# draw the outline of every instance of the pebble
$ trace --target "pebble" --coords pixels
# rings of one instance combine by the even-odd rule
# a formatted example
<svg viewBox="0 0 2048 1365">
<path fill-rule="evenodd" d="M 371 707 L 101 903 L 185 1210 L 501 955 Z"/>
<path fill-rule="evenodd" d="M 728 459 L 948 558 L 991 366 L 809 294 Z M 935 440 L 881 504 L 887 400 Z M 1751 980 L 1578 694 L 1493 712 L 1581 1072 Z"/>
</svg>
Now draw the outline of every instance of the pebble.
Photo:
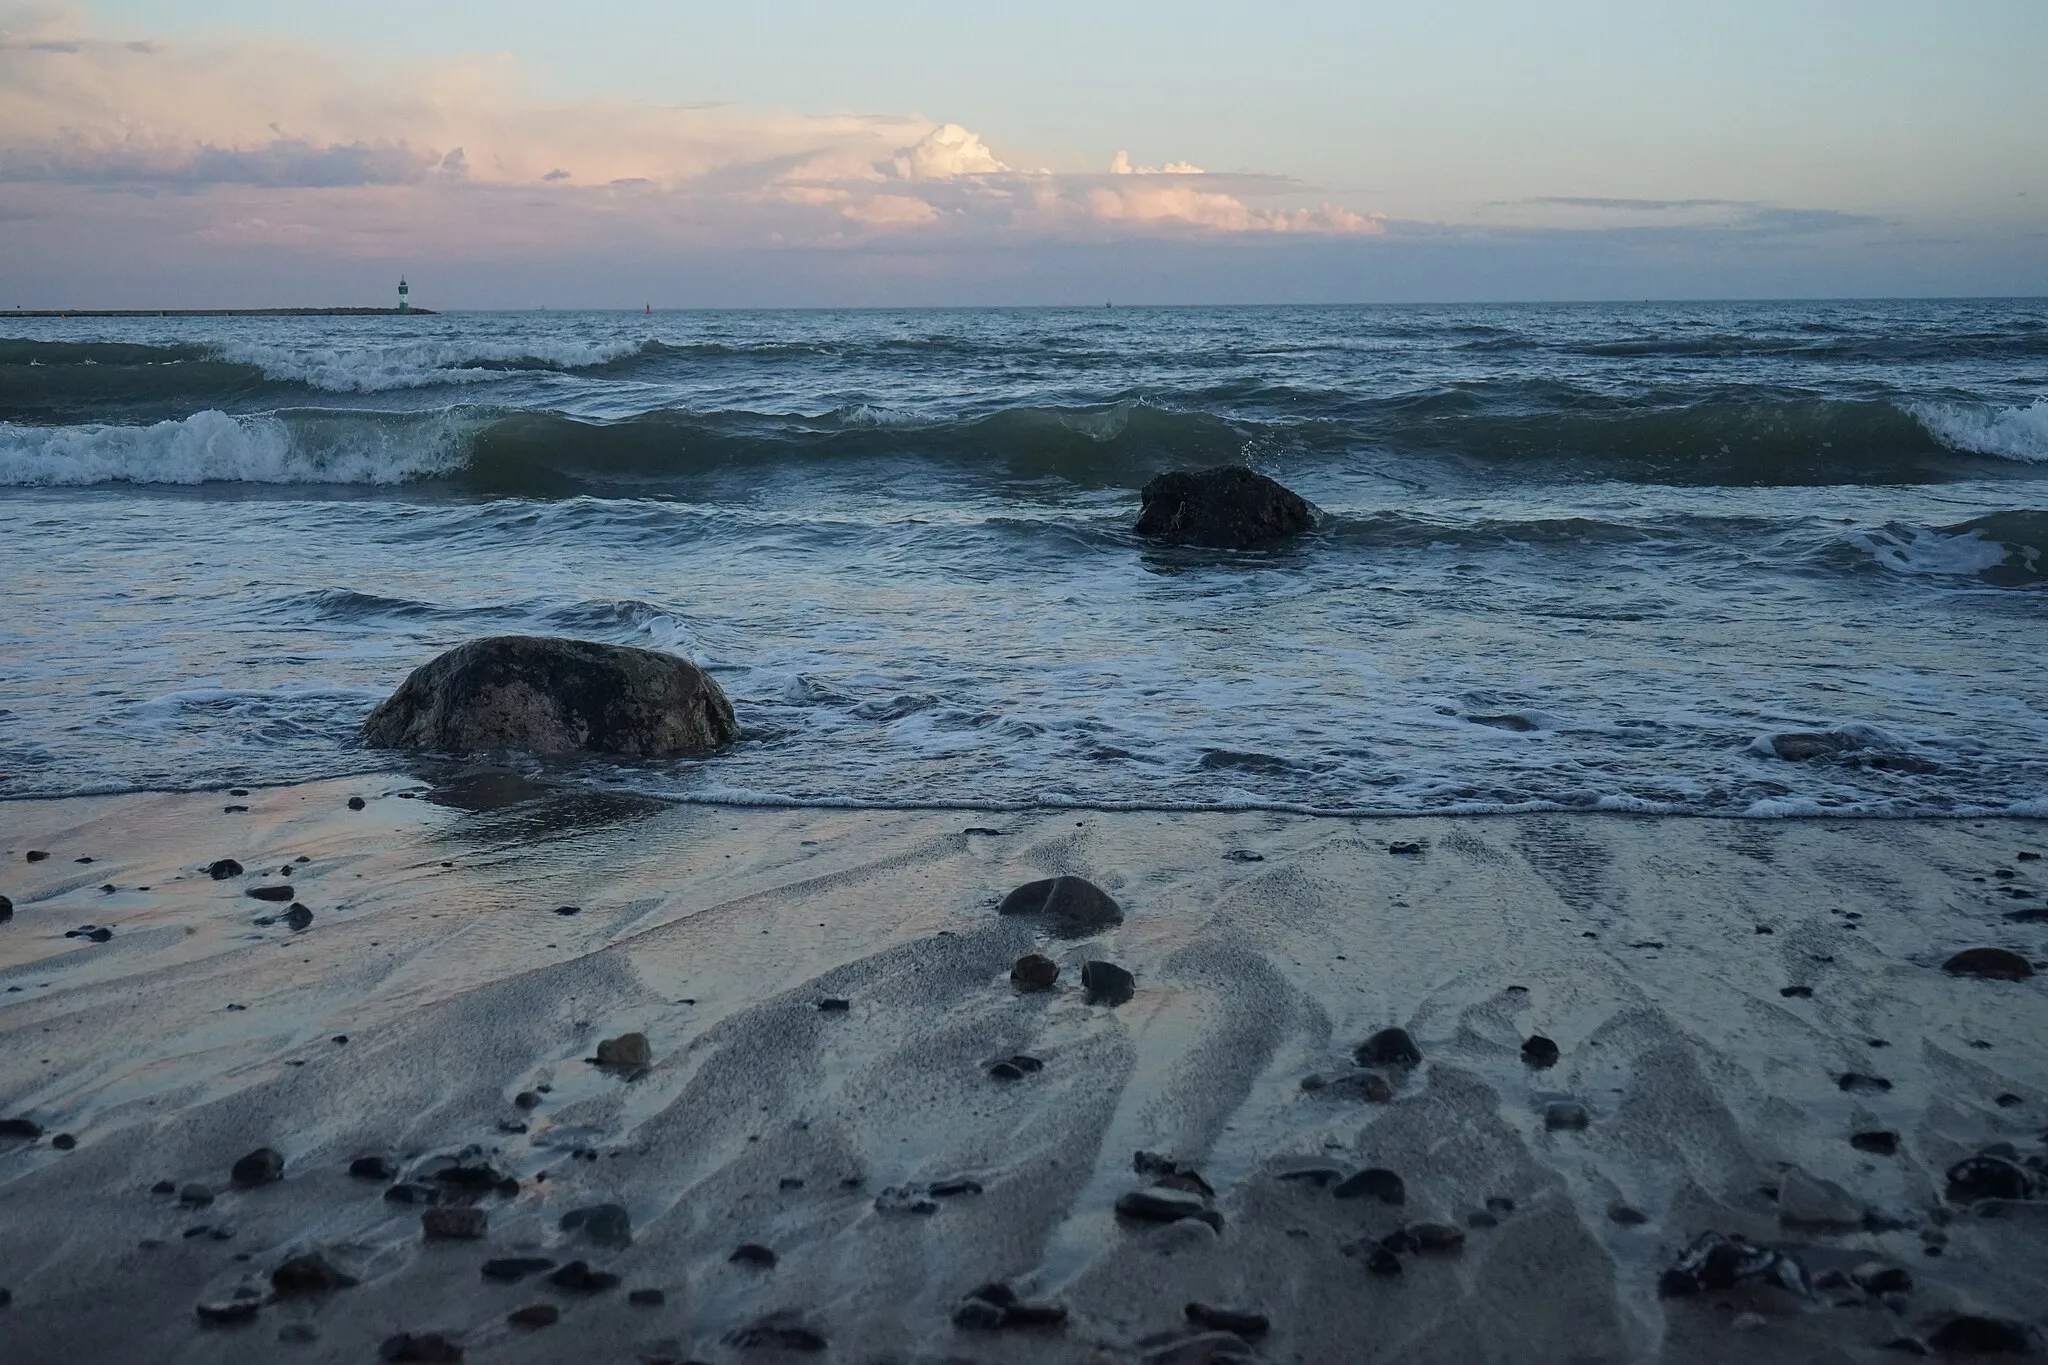
<svg viewBox="0 0 2048 1365">
<path fill-rule="evenodd" d="M 656 1288 L 638 1288 L 630 1291 L 627 1297 L 628 1303 L 637 1307 L 658 1307 L 665 1304 L 666 1298 L 663 1290 Z"/>
<path fill-rule="evenodd" d="M 843 998 L 824 998 L 817 1001 L 816 1007 L 823 1012 L 844 1013 L 850 1011 L 850 1001 Z"/>
<path fill-rule="evenodd" d="M 1025 1076 L 1042 1070 L 1043 1064 L 1040 1060 L 1025 1054 L 1018 1054 L 991 1064 L 987 1073 L 994 1079 L 1008 1081 L 1021 1079 Z"/>
<path fill-rule="evenodd" d="M 1577 1131 L 1586 1129 L 1590 1123 L 1590 1115 L 1585 1106 L 1577 1101 L 1553 1101 L 1545 1107 L 1544 1118 L 1546 1129 L 1552 1131 Z"/>
<path fill-rule="evenodd" d="M 2014 952 L 1998 948 L 1980 947 L 1965 950 L 1954 955 L 1943 964 L 1943 970 L 1952 975 L 2015 981 L 2024 980 L 2033 976 L 2033 967 L 2027 959 Z"/>
<path fill-rule="evenodd" d="M 1384 1277 L 1394 1277 L 1403 1274 L 1403 1268 L 1397 1255 L 1383 1246 L 1374 1245 L 1366 1254 L 1366 1269 L 1374 1275 Z"/>
<path fill-rule="evenodd" d="M 40 1124 L 24 1117 L 0 1119 L 0 1137 L 8 1137 L 34 1140 L 40 1137 L 44 1130 Z"/>
<path fill-rule="evenodd" d="M 516 1309 L 507 1314 L 507 1323 L 530 1329 L 537 1329 L 553 1325 L 559 1320 L 560 1310 L 554 1304 L 536 1303 Z"/>
<path fill-rule="evenodd" d="M 222 1326 L 246 1324 L 257 1317 L 260 1305 L 258 1301 L 244 1299 L 213 1303 L 201 1303 L 195 1306 L 195 1312 L 201 1323 L 210 1326 Z"/>
<path fill-rule="evenodd" d="M 55 1149 L 61 1151 L 68 1151 L 74 1149 L 77 1144 L 75 1136 L 68 1133 L 60 1133 L 51 1138 L 51 1146 Z"/>
<path fill-rule="evenodd" d="M 1813 994 L 1811 987 L 1800 985 L 1793 985 L 1781 988 L 1779 994 L 1786 998 L 1811 998 Z"/>
<path fill-rule="evenodd" d="M 401 1333 L 384 1340 L 379 1347 L 380 1359 L 393 1365 L 445 1365 L 463 1360 L 463 1347 L 442 1333 Z"/>
<path fill-rule="evenodd" d="M 488 1220 L 485 1211 L 474 1207 L 453 1206 L 428 1208 L 421 1216 L 422 1235 L 429 1240 L 477 1240 L 483 1238 L 487 1232 Z"/>
<path fill-rule="evenodd" d="M 558 1225 L 564 1232 L 579 1232 L 584 1240 L 598 1246 L 619 1249 L 632 1245 L 630 1214 L 624 1206 L 614 1203 L 605 1203 L 571 1210 L 562 1215 Z"/>
<path fill-rule="evenodd" d="M 1421 841 L 1408 840 L 1410 841 L 1394 841 L 1388 844 L 1388 852 L 1395 855 L 1410 856 L 1419 856 L 1424 852 L 1425 844 Z"/>
<path fill-rule="evenodd" d="M 1401 1205 L 1406 1203 L 1405 1183 L 1398 1174 L 1383 1168 L 1367 1168 L 1339 1183 L 1332 1193 L 1339 1199 L 1372 1198 L 1390 1205 Z"/>
<path fill-rule="evenodd" d="M 386 1202 L 415 1205 L 431 1205 L 438 1204 L 441 1192 L 435 1187 L 420 1182 L 400 1182 L 392 1185 L 385 1190 L 383 1197 Z"/>
<path fill-rule="evenodd" d="M 1264 861 L 1264 855 L 1253 850 L 1241 849 L 1232 849 L 1223 855 L 1226 860 L 1242 863 L 1252 863 Z"/>
<path fill-rule="evenodd" d="M 347 808 L 353 811 L 360 811 L 366 808 L 366 803 L 363 797 L 357 796 L 350 796 L 347 801 Z"/>
<path fill-rule="evenodd" d="M 1897 1152 L 1899 1144 L 1898 1133 L 1887 1130 L 1866 1130 L 1851 1134 L 1850 1143 L 1856 1149 L 1877 1155 L 1890 1156 Z"/>
<path fill-rule="evenodd" d="M 728 1258 L 730 1263 L 751 1265 L 766 1269 L 775 1267 L 778 1262 L 777 1254 L 771 1249 L 758 1243 L 744 1243 L 735 1249 Z"/>
<path fill-rule="evenodd" d="M 230 1172 L 233 1183 L 240 1186 L 252 1187 L 275 1182 L 282 1179 L 285 1164 L 284 1157 L 274 1149 L 263 1147 L 250 1152 L 235 1162 Z"/>
<path fill-rule="evenodd" d="M 529 1111 L 539 1106 L 541 1102 L 541 1095 L 531 1090 L 519 1092 L 513 1099 L 513 1104 L 520 1109 Z"/>
<path fill-rule="evenodd" d="M 584 1260 L 575 1260 L 557 1269 L 548 1276 L 548 1282 L 559 1288 L 572 1292 L 583 1293 L 601 1293 L 616 1287 L 620 1282 L 620 1277 L 614 1273 L 592 1270 Z"/>
<path fill-rule="evenodd" d="M 288 902 L 294 899 L 295 889 L 289 884 L 279 884 L 246 888 L 245 896 L 267 902 Z"/>
<path fill-rule="evenodd" d="M 2025 1200 L 2032 1197 L 2034 1182 L 2025 1169 L 2015 1162 L 2000 1155 L 1981 1153 L 1954 1163 L 1946 1173 L 1946 1196 L 1949 1202 L 1966 1205 L 1984 1199 Z"/>
<path fill-rule="evenodd" d="M 10 898 L 0 894 L 0 923 L 10 922 L 13 917 L 14 905 Z"/>
<path fill-rule="evenodd" d="M 1292 1158 L 1275 1171 L 1275 1178 L 1284 1181 L 1307 1183 L 1318 1188 L 1326 1188 L 1344 1179 L 1343 1169 L 1334 1163 L 1317 1158 Z"/>
<path fill-rule="evenodd" d="M 175 1183 L 169 1180 L 160 1180 L 152 1185 L 150 1193 L 154 1195 L 168 1195 L 177 1193 L 177 1187 Z"/>
<path fill-rule="evenodd" d="M 983 1285 L 970 1292 L 955 1311 L 952 1320 L 956 1326 L 970 1330 L 997 1330 L 1013 1327 L 1057 1327 L 1064 1324 L 1068 1315 L 1065 1306 L 1051 1302 L 1024 1301 L 1007 1285 L 996 1282 Z"/>
<path fill-rule="evenodd" d="M 788 1313 L 775 1313 L 749 1326 L 733 1331 L 725 1339 L 728 1344 L 742 1350 L 771 1349 L 812 1353 L 827 1350 L 829 1343 L 823 1335 L 809 1328 Z"/>
<path fill-rule="evenodd" d="M 25 860 L 30 863 L 34 863 L 46 860 L 50 855 L 47 851 L 39 850 L 28 850 L 25 855 Z"/>
<path fill-rule="evenodd" d="M 553 1269 L 556 1264 L 551 1258 L 537 1257 L 509 1257 L 488 1259 L 482 1265 L 480 1271 L 482 1278 L 500 1283 L 515 1283 L 532 1275 Z"/>
<path fill-rule="evenodd" d="M 301 931 L 310 926 L 314 919 L 314 914 L 309 908 L 302 904 L 294 902 L 282 918 L 285 924 L 294 931 Z"/>
<path fill-rule="evenodd" d="M 210 878 L 217 881 L 224 880 L 243 875 L 245 868 L 233 858 L 220 858 L 208 865 L 206 872 Z"/>
<path fill-rule="evenodd" d="M 1196 1325 L 1233 1334 L 1248 1340 L 1263 1336 L 1270 1328 L 1270 1322 L 1266 1315 L 1247 1309 L 1211 1306 L 1197 1301 L 1188 1303 L 1184 1309 L 1184 1316 Z"/>
<path fill-rule="evenodd" d="M 271 1274 L 271 1285 L 280 1296 L 320 1294 L 356 1286 L 359 1282 L 357 1278 L 336 1266 L 319 1252 L 309 1252 L 291 1257 L 277 1266 Z"/>
<path fill-rule="evenodd" d="M 1122 967 L 1104 960 L 1093 960 L 1084 964 L 1081 975 L 1085 1003 L 1118 1006 L 1133 998 L 1135 987 L 1133 975 Z"/>
<path fill-rule="evenodd" d="M 617 1037 L 600 1041 L 597 1046 L 595 1059 L 598 1065 L 623 1069 L 635 1069 L 648 1067 L 652 1060 L 651 1046 L 644 1032 L 630 1032 Z"/>
<path fill-rule="evenodd" d="M 1620 1226 L 1627 1227 L 1639 1226 L 1649 1221 L 1647 1215 L 1631 1206 L 1621 1203 L 1611 1204 L 1606 1213 L 1609 1220 Z"/>
<path fill-rule="evenodd" d="M 885 1187 L 875 1199 L 873 1206 L 877 1212 L 888 1214 L 930 1215 L 938 1211 L 939 1205 L 925 1193 L 921 1187 L 914 1185 Z"/>
<path fill-rule="evenodd" d="M 1837 1080 L 1838 1088 L 1845 1092 L 1856 1093 L 1881 1093 L 1888 1092 L 1893 1088 L 1891 1082 L 1887 1079 L 1863 1073 L 1849 1072 L 1841 1075 Z"/>
<path fill-rule="evenodd" d="M 1420 1049 L 1406 1030 L 1398 1027 L 1389 1027 L 1374 1034 L 1356 1049 L 1355 1056 L 1358 1063 L 1365 1066 L 1398 1066 L 1409 1067 L 1419 1064 L 1422 1060 Z"/>
<path fill-rule="evenodd" d="M 1115 1210 L 1118 1215 L 1138 1221 L 1158 1223 L 1169 1223 L 1187 1219 L 1198 1219 L 1221 1231 L 1221 1215 L 1209 1208 L 1206 1200 L 1200 1195 L 1187 1191 L 1155 1186 L 1150 1188 L 1127 1192 L 1116 1200 Z"/>
<path fill-rule="evenodd" d="M 2024 1355 L 2032 1353 L 2031 1334 L 2023 1324 L 2007 1320 L 1976 1316 L 1960 1316 L 1947 1321 L 1929 1337 L 1928 1343 L 1936 1352 L 1949 1353 L 2006 1354 Z"/>
<path fill-rule="evenodd" d="M 1542 1035 L 1529 1037 L 1522 1045 L 1521 1053 L 1523 1062 L 1533 1069 L 1546 1069 L 1555 1065 L 1560 1058 L 1560 1050 L 1554 1041 Z"/>
<path fill-rule="evenodd" d="M 1851 1274 L 1853 1281 L 1867 1293 L 1877 1295 L 1907 1293 L 1913 1289 L 1913 1279 L 1905 1268 L 1877 1262 L 1870 1262 L 1858 1266 Z"/>
<path fill-rule="evenodd" d="M 1055 984 L 1060 972 L 1058 964 L 1044 955 L 1033 953 L 1018 958 L 1011 969 L 1010 978 L 1014 985 L 1024 990 L 1050 990 Z"/>
<path fill-rule="evenodd" d="M 1465 1231 L 1450 1224 L 1427 1222 L 1410 1225 L 1403 1230 L 1409 1243 L 1415 1251 L 1426 1253 L 1445 1253 L 1462 1251 L 1466 1240 Z"/>
<path fill-rule="evenodd" d="M 1053 932 L 1064 937 L 1080 937 L 1122 921 L 1123 913 L 1117 902 L 1098 886 L 1081 877 L 1062 876 L 1032 882 L 1017 888 L 1007 895 L 997 908 L 1000 915 L 1025 915 L 1047 920 Z"/>
<path fill-rule="evenodd" d="M 181 1203 L 194 1207 L 205 1207 L 214 1202 L 214 1192 L 206 1185 L 194 1182 L 186 1184 L 179 1189 L 179 1198 Z"/>
</svg>

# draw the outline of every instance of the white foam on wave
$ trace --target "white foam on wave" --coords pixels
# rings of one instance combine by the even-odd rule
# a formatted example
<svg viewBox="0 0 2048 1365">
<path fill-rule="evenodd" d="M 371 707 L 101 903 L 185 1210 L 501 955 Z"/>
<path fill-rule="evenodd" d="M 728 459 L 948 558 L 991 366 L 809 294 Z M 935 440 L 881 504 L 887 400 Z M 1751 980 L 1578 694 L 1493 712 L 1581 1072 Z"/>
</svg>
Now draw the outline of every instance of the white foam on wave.
<svg viewBox="0 0 2048 1365">
<path fill-rule="evenodd" d="M 217 481 L 274 484 L 394 484 L 456 471 L 467 459 L 467 422 L 453 414 L 433 414 L 424 419 L 379 419 L 344 416 L 288 422 L 271 415 L 234 417 L 209 409 L 183 419 L 144 426 L 92 424 L 60 428 L 0 423 L 0 487 L 73 487 L 112 483 L 190 485 Z"/>
<path fill-rule="evenodd" d="M 1985 535 L 1979 527 L 1960 534 L 1922 527 L 1895 525 L 1883 529 L 1854 533 L 1847 539 L 1872 555 L 1881 566 L 1896 573 L 1932 577 L 1975 577 L 2005 564 L 2011 555 L 2011 548 Z"/>
<path fill-rule="evenodd" d="M 1911 412 L 1936 439 L 1957 450 L 2031 463 L 2048 462 L 2048 397 L 2042 397 L 2026 407 L 1996 407 L 1988 404 L 1926 403 L 1912 405 Z"/>
<path fill-rule="evenodd" d="M 636 340 L 586 340 L 568 337 L 526 337 L 498 345 L 473 339 L 421 339 L 357 346 L 226 343 L 218 352 L 224 360 L 258 367 L 271 380 L 300 383 L 331 392 L 366 393 L 444 384 L 500 381 L 538 370 L 569 370 L 599 366 L 638 352 L 646 343 Z"/>
</svg>

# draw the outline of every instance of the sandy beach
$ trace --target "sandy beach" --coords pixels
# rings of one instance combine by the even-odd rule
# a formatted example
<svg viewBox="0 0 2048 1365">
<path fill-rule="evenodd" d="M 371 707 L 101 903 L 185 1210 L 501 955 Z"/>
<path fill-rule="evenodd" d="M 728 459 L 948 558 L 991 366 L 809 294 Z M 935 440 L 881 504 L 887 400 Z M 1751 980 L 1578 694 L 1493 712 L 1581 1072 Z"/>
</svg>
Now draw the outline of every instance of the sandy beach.
<svg viewBox="0 0 2048 1365">
<path fill-rule="evenodd" d="M 2048 997 L 2042 983 L 1945 974 L 1952 953 L 1981 945 L 2043 955 L 2041 833 L 2032 821 L 1750 821 L 1569 815 L 1355 822 L 1276 815 L 734 809 L 545 790 L 486 771 L 442 784 L 378 777 L 252 791 L 8 802 L 0 878 L 0 1119 L 27 1119 L 40 1137 L 0 1137 L 0 1352 L 10 1364 L 411 1359 L 649 1361 L 1871 1361 L 1969 1314 L 2038 1325 L 2048 1268 L 2048 1203 L 1945 1198 L 1945 1171 L 1993 1143 L 2038 1160 L 2048 1113 Z M 1789 1252 L 1808 1292 L 1751 1283 L 1671 1298 L 1667 1272 L 1710 1231 Z M 1047 875 L 1087 876 L 1122 904 L 1123 923 L 1078 940 L 995 908 L 1014 886 Z M 1135 975 L 1127 1003 L 1087 1003 L 1081 964 L 1102 959 Z M 1361 1068 L 1353 1050 L 1384 1028 L 1406 1029 L 1422 1060 Z M 637 1031 L 650 1043 L 647 1066 L 593 1066 L 599 1042 Z M 1012 961 L 1038 951 L 1062 966 L 1052 991 L 1014 987 Z M 1116 1212 L 1134 1190 L 1199 1216 L 1153 1223 Z M 237 1184 L 236 1162 L 267 1147 L 283 1166 Z M 1845 1198 L 1852 1226 L 1787 1222 Z M 1042 1312 L 990 1309 L 996 1281 Z"/>
</svg>

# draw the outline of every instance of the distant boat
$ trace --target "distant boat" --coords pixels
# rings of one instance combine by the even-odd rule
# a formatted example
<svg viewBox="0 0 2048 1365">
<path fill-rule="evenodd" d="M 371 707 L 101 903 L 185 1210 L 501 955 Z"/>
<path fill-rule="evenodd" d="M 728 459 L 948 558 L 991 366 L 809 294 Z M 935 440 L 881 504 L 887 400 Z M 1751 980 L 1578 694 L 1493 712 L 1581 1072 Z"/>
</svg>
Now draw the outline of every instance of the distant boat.
<svg viewBox="0 0 2048 1365">
<path fill-rule="evenodd" d="M 644 311 L 645 315 L 651 316 L 651 303 L 644 305 Z"/>
</svg>

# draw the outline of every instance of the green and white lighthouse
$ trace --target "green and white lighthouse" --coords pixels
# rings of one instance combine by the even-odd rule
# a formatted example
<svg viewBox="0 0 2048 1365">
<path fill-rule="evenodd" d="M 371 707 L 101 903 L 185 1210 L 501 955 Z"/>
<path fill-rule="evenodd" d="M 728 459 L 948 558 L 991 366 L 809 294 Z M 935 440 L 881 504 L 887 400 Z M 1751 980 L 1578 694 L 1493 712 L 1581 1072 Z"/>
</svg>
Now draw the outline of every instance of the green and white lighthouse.
<svg viewBox="0 0 2048 1365">
<path fill-rule="evenodd" d="M 409 285 L 402 275 L 398 288 L 398 311 L 403 312 L 410 311 L 409 294 Z"/>
</svg>

